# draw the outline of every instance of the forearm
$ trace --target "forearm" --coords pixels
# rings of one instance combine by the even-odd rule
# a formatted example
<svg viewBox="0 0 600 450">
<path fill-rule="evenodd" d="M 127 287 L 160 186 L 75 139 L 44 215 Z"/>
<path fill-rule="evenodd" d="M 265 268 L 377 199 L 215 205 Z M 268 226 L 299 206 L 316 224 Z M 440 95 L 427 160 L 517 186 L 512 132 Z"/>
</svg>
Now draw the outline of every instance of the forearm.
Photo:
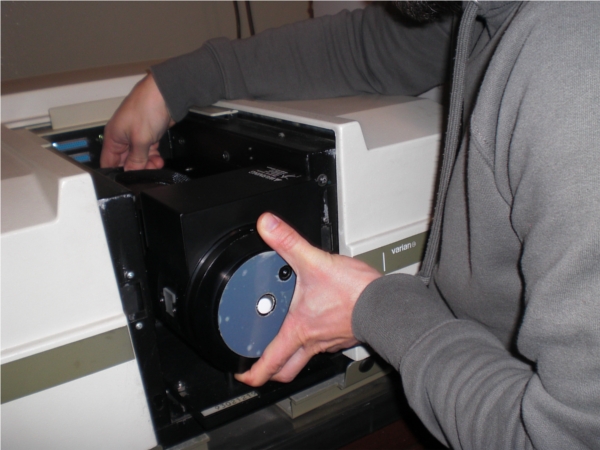
<svg viewBox="0 0 600 450">
<path fill-rule="evenodd" d="M 492 334 L 482 326 L 469 321 L 456 319 L 433 287 L 428 288 L 416 277 L 405 275 L 391 275 L 375 281 L 368 286 L 357 302 L 353 316 L 353 329 L 358 339 L 368 343 L 401 374 L 407 399 L 420 418 L 437 439 L 454 448 L 498 448 L 505 444 L 509 448 L 528 448 L 530 444 L 521 421 L 519 411 L 525 386 L 533 374 L 530 366 L 514 358 Z"/>
<path fill-rule="evenodd" d="M 421 27 L 406 27 L 394 20 L 380 6 L 310 20 L 267 31 L 249 39 L 234 41 L 218 39 L 207 42 L 201 49 L 153 67 L 152 72 L 175 120 L 180 120 L 191 105 L 208 105 L 220 99 L 257 98 L 273 100 L 286 99 L 321 98 L 366 93 L 416 95 L 445 81 L 449 50 L 450 22 L 436 23 Z"/>
<path fill-rule="evenodd" d="M 370 345 L 400 372 L 405 392 L 411 406 L 430 431 L 441 441 L 453 448 L 475 449 L 482 448 L 582 448 L 594 441 L 594 433 L 598 433 L 599 421 L 595 404 L 594 379 L 598 348 L 588 348 L 592 341 L 574 341 L 564 335 L 563 340 L 570 343 L 571 350 L 558 356 L 565 361 L 558 367 L 538 367 L 516 357 L 485 327 L 472 321 L 455 319 L 441 298 L 427 288 L 416 278 L 402 275 L 385 277 L 370 284 L 360 297 L 353 314 L 353 330 L 358 339 Z M 569 392 L 569 401 L 560 398 L 568 390 L 567 385 L 578 386 L 578 392 Z M 546 321 L 560 320 L 549 313 L 538 319 Z"/>
</svg>

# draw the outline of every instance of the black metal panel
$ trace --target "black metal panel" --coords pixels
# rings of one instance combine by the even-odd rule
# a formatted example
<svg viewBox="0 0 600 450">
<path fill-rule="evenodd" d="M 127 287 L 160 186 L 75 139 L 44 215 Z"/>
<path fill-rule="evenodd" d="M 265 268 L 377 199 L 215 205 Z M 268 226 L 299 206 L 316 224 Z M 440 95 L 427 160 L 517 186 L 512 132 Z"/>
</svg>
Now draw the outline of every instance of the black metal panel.
<svg viewBox="0 0 600 450">
<path fill-rule="evenodd" d="M 167 447 L 183 442 L 208 430 L 243 416 L 344 371 L 347 359 L 340 355 L 318 355 L 291 384 L 270 383 L 258 389 L 253 389 L 234 380 L 231 374 L 216 368 L 203 357 L 202 345 L 194 345 L 186 316 L 193 308 L 186 310 L 185 300 L 190 291 L 196 267 L 220 238 L 241 228 L 253 227 L 261 212 L 272 211 L 290 223 L 313 244 L 332 252 L 338 251 L 335 155 L 335 138 L 332 131 L 242 113 L 222 118 L 207 118 L 193 113 L 171 129 L 161 140 L 159 150 L 165 161 L 165 170 L 149 173 L 123 173 L 122 169 L 98 169 L 103 135 L 102 127 L 50 135 L 46 139 L 58 144 L 80 139 L 87 140 L 90 161 L 83 164 L 93 177 L 116 278 L 159 443 Z M 182 309 L 172 316 L 165 313 L 161 293 L 164 286 L 172 288 L 181 300 Z M 279 168 L 292 175 L 275 181 L 256 174 L 268 172 L 269 168 Z M 206 410 L 219 405 L 229 405 L 208 415 Z M 61 152 L 67 156 L 75 156 L 78 150 Z M 237 398 L 252 393 L 244 402 Z"/>
<path fill-rule="evenodd" d="M 155 429 L 160 429 L 171 424 L 171 419 L 166 398 L 164 384 L 161 374 L 161 363 L 157 348 L 157 344 L 152 307 L 148 294 L 148 287 L 141 233 L 138 224 L 133 195 L 129 193 L 108 197 L 99 198 L 100 211 L 113 264 L 124 311 L 127 317 L 135 353 L 146 394 L 151 415 Z M 97 191 L 106 194 L 120 190 L 119 186 L 110 186 L 110 181 L 94 176 Z"/>
</svg>

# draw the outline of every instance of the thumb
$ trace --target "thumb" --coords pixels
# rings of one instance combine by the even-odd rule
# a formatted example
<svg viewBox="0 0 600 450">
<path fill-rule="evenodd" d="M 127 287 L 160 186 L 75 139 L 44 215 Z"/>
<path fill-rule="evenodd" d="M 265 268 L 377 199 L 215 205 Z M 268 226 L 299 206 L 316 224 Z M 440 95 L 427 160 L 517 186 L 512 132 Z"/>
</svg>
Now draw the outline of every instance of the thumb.
<svg viewBox="0 0 600 450">
<path fill-rule="evenodd" d="M 148 161 L 148 156 L 150 144 L 149 142 L 140 140 L 132 140 L 131 149 L 125 161 L 124 168 L 126 170 L 140 170 L 145 169 Z"/>
<path fill-rule="evenodd" d="M 259 218 L 257 224 L 257 229 L 262 239 L 286 261 L 293 268 L 297 275 L 307 261 L 318 259 L 321 251 L 309 243 L 297 232 L 293 228 L 276 216 L 270 213 L 264 213 Z"/>
</svg>

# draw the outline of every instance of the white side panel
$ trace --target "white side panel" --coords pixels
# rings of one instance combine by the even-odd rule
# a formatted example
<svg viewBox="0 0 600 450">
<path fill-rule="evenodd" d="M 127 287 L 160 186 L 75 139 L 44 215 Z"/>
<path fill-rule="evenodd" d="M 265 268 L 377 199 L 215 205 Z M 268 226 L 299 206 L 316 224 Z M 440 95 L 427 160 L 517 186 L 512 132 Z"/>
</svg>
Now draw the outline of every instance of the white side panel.
<svg viewBox="0 0 600 450">
<path fill-rule="evenodd" d="M 122 102 L 125 97 L 112 98 L 90 102 L 51 108 L 49 111 L 53 130 L 57 130 L 85 126 L 92 126 L 95 124 L 104 124 L 108 122 Z"/>
<path fill-rule="evenodd" d="M 138 81 L 142 79 L 144 75 L 132 76 L 75 84 L 6 95 L 2 95 L 1 116 L 1 122 L 12 128 L 25 123 L 32 119 L 36 122 L 50 122 L 49 112 L 50 108 L 118 97 L 123 97 L 127 95 Z"/>
<path fill-rule="evenodd" d="M 439 105 L 425 99 L 342 116 L 356 119 L 360 127 L 345 126 L 340 128 L 337 141 L 338 195 L 340 199 L 340 230 L 344 236 L 340 240 L 340 253 L 352 256 L 389 243 L 426 231 L 433 206 L 433 199 L 439 151 Z"/>
<path fill-rule="evenodd" d="M 3 404 L 2 409 L 2 426 L 1 447 L 7 450 L 22 450 L 43 449 L 49 450 L 82 449 L 110 449 L 145 450 L 157 446 L 136 362 L 133 360 L 53 388 Z"/>
<path fill-rule="evenodd" d="M 69 161 L 40 146 L 38 139 L 23 131 L 16 132 L 3 128 L 2 133 L 2 284 L 1 289 L 2 299 L 1 356 L 2 364 L 126 325 L 91 176 Z"/>
</svg>

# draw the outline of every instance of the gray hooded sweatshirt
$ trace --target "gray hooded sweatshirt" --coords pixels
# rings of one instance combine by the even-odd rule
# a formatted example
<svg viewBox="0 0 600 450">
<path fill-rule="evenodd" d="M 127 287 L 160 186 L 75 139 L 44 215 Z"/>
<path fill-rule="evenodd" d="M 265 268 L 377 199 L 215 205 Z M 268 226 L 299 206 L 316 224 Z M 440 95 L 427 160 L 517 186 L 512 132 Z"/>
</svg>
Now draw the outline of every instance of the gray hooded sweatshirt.
<svg viewBox="0 0 600 450">
<path fill-rule="evenodd" d="M 439 246 L 435 246 L 431 278 L 392 274 L 370 284 L 359 298 L 352 316 L 355 337 L 367 343 L 400 372 L 408 401 L 432 433 L 441 441 L 456 449 L 524 448 L 555 449 L 600 448 L 600 3 L 556 2 L 509 3 L 481 1 L 476 7 L 475 21 L 469 24 L 464 76 L 465 93 L 459 97 L 463 118 L 457 154 L 446 163 L 450 174 L 448 188 L 442 187 L 443 213 Z M 212 40 L 196 51 L 151 68 L 174 120 L 182 119 L 190 105 L 206 105 L 223 98 L 300 99 L 369 93 L 388 94 L 418 94 L 444 81 L 447 76 L 451 21 L 416 27 L 395 20 L 379 6 L 282 27 L 243 41 Z"/>
</svg>

